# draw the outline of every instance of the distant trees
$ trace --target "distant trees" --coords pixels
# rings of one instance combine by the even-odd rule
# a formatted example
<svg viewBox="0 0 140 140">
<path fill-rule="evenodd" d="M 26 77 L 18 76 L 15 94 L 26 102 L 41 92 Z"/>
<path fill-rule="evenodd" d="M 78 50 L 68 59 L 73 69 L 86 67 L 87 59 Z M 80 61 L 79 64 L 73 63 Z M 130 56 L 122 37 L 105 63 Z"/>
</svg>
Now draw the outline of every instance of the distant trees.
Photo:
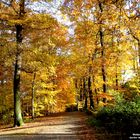
<svg viewBox="0 0 140 140">
<path fill-rule="evenodd" d="M 121 85 L 126 82 L 126 78 L 131 77 L 135 72 L 133 69 L 133 65 L 137 63 L 138 59 L 137 55 L 133 55 L 140 50 L 136 47 L 140 45 L 138 45 L 133 42 L 139 42 L 138 35 L 137 37 L 139 31 L 138 27 L 139 19 L 138 8 L 139 6 L 137 1 L 123 1 L 89 0 L 85 2 L 83 1 L 78 1 L 74 0 L 70 1 L 66 0 L 63 5 L 62 12 L 67 15 L 73 24 L 74 29 L 73 41 L 72 45 L 73 47 L 72 54 L 74 58 L 76 52 L 78 56 L 76 61 L 78 66 L 80 62 L 82 71 L 78 71 L 81 75 L 77 75 L 77 79 L 92 77 L 87 81 L 91 81 L 91 85 L 92 95 L 92 99 L 94 102 L 94 106 L 97 107 L 103 100 L 103 105 L 107 105 L 107 104 L 112 96 L 111 90 L 121 90 Z M 88 103 L 91 96 L 88 94 Z M 90 62 L 87 61 L 90 56 Z M 89 93 L 91 88 L 88 88 Z M 127 76 L 126 73 L 130 73 Z"/>
</svg>

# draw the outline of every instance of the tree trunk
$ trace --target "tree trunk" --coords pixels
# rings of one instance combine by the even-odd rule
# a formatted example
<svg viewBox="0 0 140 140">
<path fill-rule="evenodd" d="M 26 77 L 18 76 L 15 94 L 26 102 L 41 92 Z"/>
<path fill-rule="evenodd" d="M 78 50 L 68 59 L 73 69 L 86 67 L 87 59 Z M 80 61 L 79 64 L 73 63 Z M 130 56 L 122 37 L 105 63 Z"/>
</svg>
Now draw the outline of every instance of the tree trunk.
<svg viewBox="0 0 140 140">
<path fill-rule="evenodd" d="M 138 49 L 139 61 L 139 67 L 140 65 L 140 39 L 138 42 Z"/>
<path fill-rule="evenodd" d="M 91 82 L 92 84 L 91 80 L 91 76 L 89 76 L 88 79 L 88 89 L 89 95 L 90 105 L 90 109 L 93 108 L 94 108 L 93 95 L 91 87 Z"/>
<path fill-rule="evenodd" d="M 16 31 L 16 41 L 17 45 L 16 56 L 15 62 L 14 77 L 13 89 L 14 91 L 14 126 L 21 126 L 23 123 L 22 115 L 21 106 L 21 100 L 20 95 L 21 97 L 20 88 L 20 82 L 21 66 L 22 61 L 21 56 L 21 48 L 23 37 L 22 33 L 23 27 L 23 25 L 21 24 L 17 24 L 15 25 Z M 22 18 L 25 13 L 24 8 L 25 0 L 21 0 L 19 5 L 20 7 L 19 14 L 19 18 Z"/>
<path fill-rule="evenodd" d="M 4 85 L 4 78 L 3 76 L 0 84 L 0 93 L 1 99 L 0 97 L 0 102 L 2 106 L 1 105 L 2 110 L 2 114 L 4 112 L 6 107 L 5 98 Z M 3 71 L 2 73 L 4 74 Z"/>
<path fill-rule="evenodd" d="M 118 90 L 119 83 L 118 72 L 118 59 L 117 57 L 116 67 L 115 80 L 116 86 L 115 84 L 116 88 L 114 89 Z"/>
<path fill-rule="evenodd" d="M 84 109 L 87 109 L 87 105 L 88 107 L 87 102 L 88 104 L 87 99 L 88 99 L 87 96 L 86 84 L 86 80 L 87 79 L 83 78 L 83 86 L 84 98 Z"/>
<path fill-rule="evenodd" d="M 119 81 L 118 80 L 118 75 L 116 71 L 116 90 L 118 90 L 118 85 Z"/>
<path fill-rule="evenodd" d="M 139 89 L 140 91 L 140 40 L 138 40 L 138 57 L 139 61 L 138 68 L 138 79 Z"/>
<path fill-rule="evenodd" d="M 97 107 L 99 103 L 98 95 L 97 88 L 95 88 L 96 99 Z"/>
<path fill-rule="evenodd" d="M 14 76 L 14 87 L 13 85 L 14 89 L 14 126 L 21 126 L 23 123 L 22 115 L 21 111 L 21 107 L 20 92 L 20 74 L 21 62 L 21 58 L 19 54 L 17 52 L 15 65 Z"/>
<path fill-rule="evenodd" d="M 78 91 L 78 80 L 76 78 L 74 82 L 75 84 L 76 94 Z M 79 99 L 77 98 L 79 98 L 77 94 L 76 99 L 77 109 L 78 111 L 78 103 Z"/>
<path fill-rule="evenodd" d="M 106 93 L 107 91 L 106 79 L 106 75 L 105 60 L 105 49 L 104 42 L 103 38 L 104 40 L 104 35 L 103 30 L 101 24 L 102 26 L 102 21 L 100 21 L 100 28 L 99 32 L 100 40 L 101 50 L 102 64 L 101 63 L 102 67 L 101 69 L 102 73 L 103 85 L 103 93 Z M 102 16 L 103 8 L 102 4 L 100 1 L 99 4 L 99 8 Z M 103 102 L 105 103 L 106 102 L 106 98 L 103 98 Z"/>
<path fill-rule="evenodd" d="M 36 73 L 33 74 L 32 89 L 32 119 L 34 119 L 34 111 L 35 113 L 34 107 L 34 103 L 35 91 L 35 83 Z"/>
</svg>

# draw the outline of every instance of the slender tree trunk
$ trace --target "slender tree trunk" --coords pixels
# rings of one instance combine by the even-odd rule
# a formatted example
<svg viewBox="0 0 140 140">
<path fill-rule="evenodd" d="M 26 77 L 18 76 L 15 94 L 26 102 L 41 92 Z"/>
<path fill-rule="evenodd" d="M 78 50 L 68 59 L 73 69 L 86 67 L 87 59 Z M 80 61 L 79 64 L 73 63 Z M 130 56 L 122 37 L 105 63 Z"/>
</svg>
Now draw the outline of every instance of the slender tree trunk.
<svg viewBox="0 0 140 140">
<path fill-rule="evenodd" d="M 137 71 L 138 81 L 140 86 L 140 39 L 136 38 L 135 39 L 137 40 L 138 46 L 138 60 L 137 67 Z M 140 87 L 139 85 L 139 89 L 140 89 Z"/>
<path fill-rule="evenodd" d="M 116 71 L 116 90 L 118 90 L 118 75 Z"/>
<path fill-rule="evenodd" d="M 95 88 L 96 99 L 97 107 L 99 103 L 98 95 L 97 88 Z"/>
<path fill-rule="evenodd" d="M 100 32 L 100 41 L 102 49 L 101 53 L 102 55 L 102 70 L 101 68 L 102 72 L 103 84 L 103 93 L 106 93 L 107 91 L 106 78 L 106 74 L 105 61 L 105 56 L 104 51 L 105 49 L 103 43 L 103 33 L 101 29 Z M 103 98 L 103 102 L 105 103 L 106 102 L 106 98 Z"/>
<path fill-rule="evenodd" d="M 78 80 L 76 78 L 75 80 L 74 84 L 75 82 L 76 94 L 78 92 Z M 76 95 L 76 99 L 77 107 L 77 111 L 79 109 L 78 104 L 78 96 Z"/>
<path fill-rule="evenodd" d="M 88 105 L 88 99 L 86 94 L 85 98 L 84 107 L 84 109 L 87 109 Z"/>
<path fill-rule="evenodd" d="M 92 81 L 91 83 L 91 76 L 89 76 L 88 79 L 88 88 L 89 96 L 90 104 L 90 108 L 94 108 L 93 95 L 91 85 Z"/>
<path fill-rule="evenodd" d="M 34 106 L 35 92 L 35 82 L 36 76 L 36 72 L 34 72 L 33 75 L 32 88 L 32 118 L 33 120 L 35 115 L 33 114 L 35 113 Z"/>
<path fill-rule="evenodd" d="M 84 98 L 84 109 L 87 109 L 87 105 L 88 107 L 87 102 L 88 104 L 87 99 L 88 99 L 87 96 L 86 83 L 86 78 L 83 78 L 83 86 Z"/>
<path fill-rule="evenodd" d="M 5 110 L 5 104 L 6 106 L 5 102 L 5 98 L 4 87 L 4 78 L 2 78 L 0 85 L 1 88 L 0 93 L 1 98 L 0 99 L 2 107 L 1 106 L 2 110 L 2 114 Z M 3 73 L 3 72 L 2 71 L 2 73 Z"/>
<path fill-rule="evenodd" d="M 102 71 L 103 86 L 103 93 L 106 93 L 107 91 L 107 87 L 106 82 L 107 80 L 106 79 L 106 75 L 105 60 L 105 53 L 104 38 L 104 34 L 101 24 L 102 26 L 102 21 L 100 21 L 100 28 L 99 32 L 100 40 L 101 50 L 102 62 L 101 66 L 102 65 L 101 71 Z M 102 16 L 103 8 L 102 4 L 100 1 L 99 4 L 99 8 Z M 103 98 L 103 102 L 105 103 L 106 102 L 106 98 Z"/>
<path fill-rule="evenodd" d="M 115 80 L 116 86 L 116 90 L 118 90 L 119 83 L 118 72 L 118 59 L 117 57 L 116 67 Z"/>
<path fill-rule="evenodd" d="M 83 87 L 82 83 L 83 81 L 82 80 L 84 79 L 80 78 L 80 101 L 84 100 L 83 99 Z"/>
<path fill-rule="evenodd" d="M 90 105 L 90 109 L 93 108 L 94 108 L 93 94 L 92 89 L 92 81 L 93 83 L 92 79 L 93 81 L 92 77 L 93 73 L 93 69 L 92 65 L 93 59 L 92 54 L 89 53 L 89 68 L 88 72 L 89 70 L 88 83 L 88 90 Z"/>
<path fill-rule="evenodd" d="M 140 67 L 140 40 L 138 40 L 138 53 L 139 65 Z"/>
<path fill-rule="evenodd" d="M 14 76 L 13 88 L 14 94 L 14 126 L 20 126 L 24 123 L 23 122 L 21 107 L 21 99 L 20 86 L 20 82 L 21 66 L 22 61 L 21 56 L 21 48 L 23 37 L 22 33 L 23 27 L 21 24 L 17 24 L 15 25 L 16 31 L 16 41 L 17 45 L 16 56 L 15 61 Z M 22 18 L 25 12 L 24 13 L 24 8 L 25 0 L 21 0 L 19 6 L 20 6 L 19 17 L 20 18 Z"/>
<path fill-rule="evenodd" d="M 140 40 L 136 40 L 138 41 L 138 57 L 139 61 L 138 64 L 139 62 L 138 67 L 138 79 L 139 89 L 140 91 Z"/>
</svg>

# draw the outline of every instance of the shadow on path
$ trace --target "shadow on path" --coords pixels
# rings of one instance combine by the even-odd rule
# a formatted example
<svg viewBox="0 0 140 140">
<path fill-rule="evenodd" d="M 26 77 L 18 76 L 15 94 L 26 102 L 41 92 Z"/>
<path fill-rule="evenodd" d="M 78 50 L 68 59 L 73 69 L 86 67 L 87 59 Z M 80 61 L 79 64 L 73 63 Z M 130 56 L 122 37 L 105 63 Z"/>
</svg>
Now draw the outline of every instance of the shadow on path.
<svg viewBox="0 0 140 140">
<path fill-rule="evenodd" d="M 28 123 L 24 126 L 15 128 L 11 128 L 0 130 L 0 140 L 96 140 L 95 137 L 93 129 L 92 129 L 87 126 L 85 122 L 87 118 L 87 116 L 85 113 L 81 112 L 68 112 L 70 113 L 65 113 L 55 117 L 55 116 L 52 117 L 50 116 L 42 118 L 36 120 L 32 123 Z"/>
</svg>

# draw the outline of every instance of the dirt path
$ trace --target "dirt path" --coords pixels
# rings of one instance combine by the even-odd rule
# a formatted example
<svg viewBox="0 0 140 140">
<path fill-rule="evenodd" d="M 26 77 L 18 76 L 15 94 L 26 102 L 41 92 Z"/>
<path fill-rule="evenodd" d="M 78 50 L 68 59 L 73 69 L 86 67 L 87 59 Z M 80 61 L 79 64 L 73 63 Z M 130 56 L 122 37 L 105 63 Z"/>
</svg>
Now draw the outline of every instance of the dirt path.
<svg viewBox="0 0 140 140">
<path fill-rule="evenodd" d="M 36 119 L 33 123 L 28 123 L 23 126 L 24 127 L 16 128 L 11 128 L 0 130 L 0 140 L 95 140 L 94 130 L 86 125 L 85 120 L 87 119 L 87 115 L 81 112 L 70 112 L 68 113 L 64 113 L 64 114 L 46 117 L 40 119 Z"/>
</svg>

